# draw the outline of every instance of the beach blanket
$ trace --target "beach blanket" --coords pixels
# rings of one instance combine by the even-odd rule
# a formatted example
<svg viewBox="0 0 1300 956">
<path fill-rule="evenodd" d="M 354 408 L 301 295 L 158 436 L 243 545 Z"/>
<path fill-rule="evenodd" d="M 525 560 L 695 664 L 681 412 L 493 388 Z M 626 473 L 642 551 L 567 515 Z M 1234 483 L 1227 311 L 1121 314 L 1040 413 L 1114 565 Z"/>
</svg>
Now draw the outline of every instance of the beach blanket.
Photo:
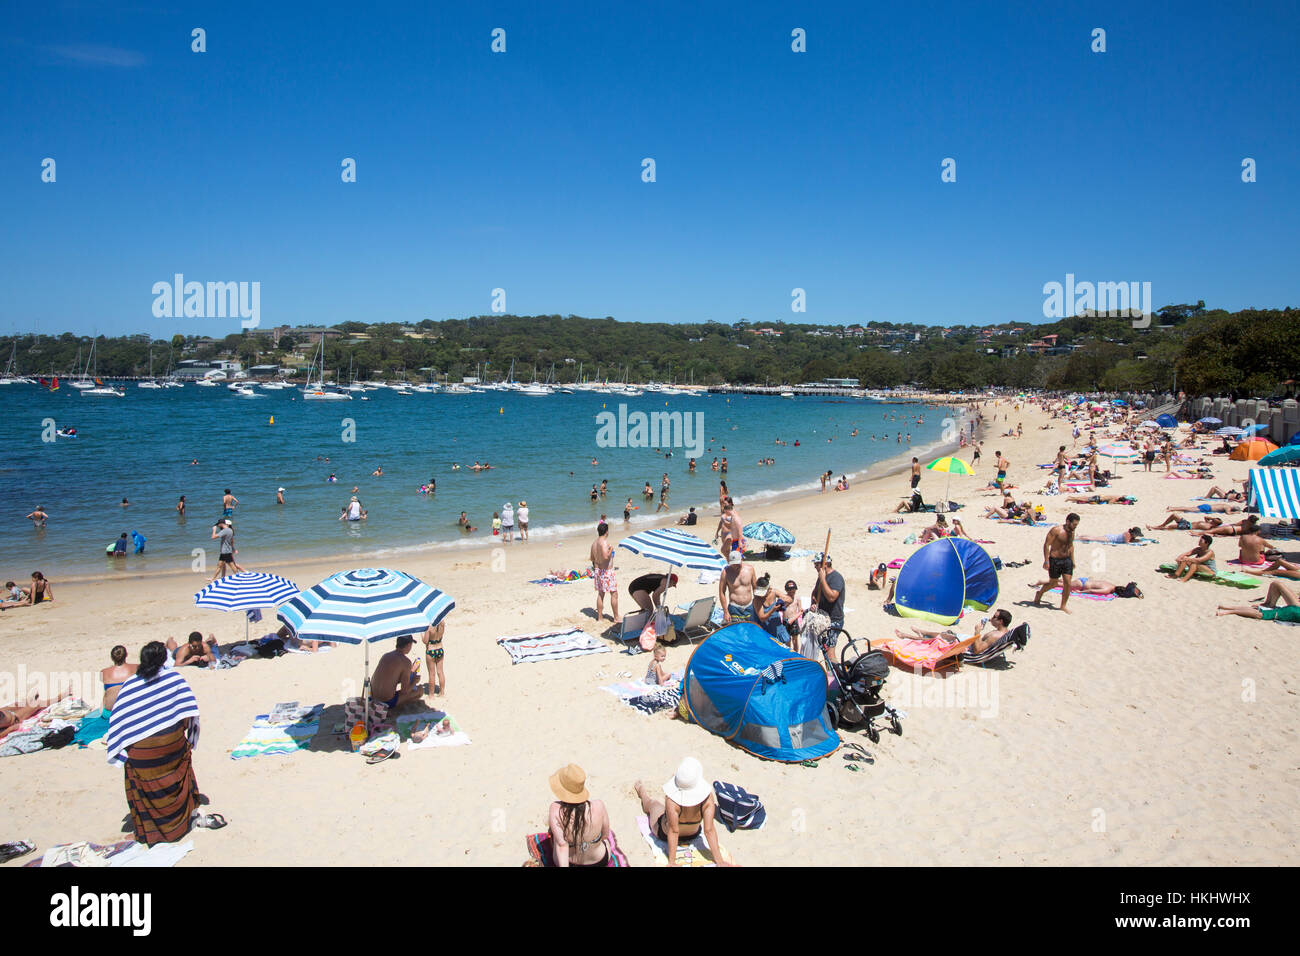
<svg viewBox="0 0 1300 956">
<path fill-rule="evenodd" d="M 680 682 L 684 672 L 677 672 L 673 675 L 679 682 L 674 686 L 666 687 L 644 681 L 627 681 L 601 687 L 600 689 L 619 697 L 623 702 L 644 714 L 649 715 L 677 708 L 681 695 Z"/>
<path fill-rule="evenodd" d="M 715 861 L 711 857 L 706 840 L 701 832 L 692 839 L 684 842 L 679 842 L 675 861 L 678 866 L 697 867 L 716 866 Z M 652 833 L 650 822 L 645 814 L 637 816 L 638 829 L 654 855 L 655 866 L 666 867 L 668 862 L 667 851 L 667 844 Z M 719 849 L 724 862 L 734 863 L 734 860 L 719 838 Z"/>
<path fill-rule="evenodd" d="M 524 866 L 547 867 L 556 867 L 553 851 L 553 840 L 549 832 L 531 834 L 525 838 L 529 857 Z M 609 838 L 609 854 L 608 867 L 625 867 L 629 866 L 626 856 L 618 847 L 615 834 L 611 827 Z"/>
<path fill-rule="evenodd" d="M 110 722 L 110 718 L 105 713 L 101 707 L 90 713 L 80 721 L 80 724 L 72 740 L 80 747 L 84 748 L 103 739 L 107 733 Z"/>
<path fill-rule="evenodd" d="M 499 638 L 496 642 L 507 651 L 513 664 L 547 661 L 610 652 L 612 648 L 599 640 L 586 634 L 580 628 L 570 628 L 565 630 L 518 635 Z"/>
<path fill-rule="evenodd" d="M 469 745 L 471 741 L 467 734 L 463 731 L 455 718 L 441 711 L 428 713 L 397 716 L 395 729 L 400 739 L 406 742 L 407 751 L 437 747 L 451 747 Z M 431 732 L 423 740 L 418 742 L 411 739 L 412 731 L 440 724 L 444 719 L 449 720 L 452 730 L 450 735 L 441 736 Z"/>
<path fill-rule="evenodd" d="M 197 701 L 187 682 L 175 670 L 164 670 L 148 682 L 137 674 L 129 679 L 121 689 L 112 709 L 107 737 L 107 760 L 111 765 L 122 766 L 126 761 L 126 750 L 136 743 L 167 730 L 185 719 L 189 719 L 188 737 L 191 751 L 198 746 L 200 720 Z"/>
<path fill-rule="evenodd" d="M 251 729 L 231 751 L 231 759 L 240 759 L 259 756 L 289 754 L 309 749 L 311 740 L 319 733 L 321 715 L 324 709 L 324 704 L 317 704 L 304 716 L 290 724 L 274 724 L 266 714 L 257 716 Z"/>
<path fill-rule="evenodd" d="M 594 571 L 591 567 L 583 570 L 570 570 L 566 572 L 549 572 L 544 578 L 531 580 L 529 583 L 550 587 L 582 580 L 588 580 L 594 577 Z"/>
<path fill-rule="evenodd" d="M 24 864 L 24 868 L 59 867 L 172 867 L 193 849 L 192 840 L 181 843 L 168 843 L 149 846 L 129 840 L 106 845 L 83 842 L 56 845 L 47 850 L 41 857 Z"/>
<path fill-rule="evenodd" d="M 1251 588 L 1259 586 L 1261 582 L 1261 578 L 1242 572 L 1220 572 L 1212 576 L 1200 570 L 1194 577 L 1199 580 L 1213 580 L 1214 583 L 1241 588 Z M 1171 561 L 1160 565 L 1157 570 L 1167 574 L 1172 574 L 1176 569 L 1177 565 Z"/>
</svg>

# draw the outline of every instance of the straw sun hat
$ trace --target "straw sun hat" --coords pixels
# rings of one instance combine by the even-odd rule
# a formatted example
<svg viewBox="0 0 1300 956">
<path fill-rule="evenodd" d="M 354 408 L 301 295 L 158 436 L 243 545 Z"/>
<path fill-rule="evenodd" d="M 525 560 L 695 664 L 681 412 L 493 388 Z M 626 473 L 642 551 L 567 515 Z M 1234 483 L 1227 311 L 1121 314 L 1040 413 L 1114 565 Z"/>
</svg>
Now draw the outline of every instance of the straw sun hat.
<svg viewBox="0 0 1300 956">
<path fill-rule="evenodd" d="M 576 764 L 571 763 L 554 773 L 549 779 L 550 788 L 559 801 L 566 803 L 584 803 L 590 800 L 590 795 L 586 787 L 587 776 L 584 770 Z"/>
<path fill-rule="evenodd" d="M 711 791 L 711 785 L 705 780 L 700 762 L 695 757 L 687 757 L 681 761 L 673 778 L 666 782 L 663 786 L 664 793 L 681 807 L 695 806 L 703 802 Z"/>
</svg>

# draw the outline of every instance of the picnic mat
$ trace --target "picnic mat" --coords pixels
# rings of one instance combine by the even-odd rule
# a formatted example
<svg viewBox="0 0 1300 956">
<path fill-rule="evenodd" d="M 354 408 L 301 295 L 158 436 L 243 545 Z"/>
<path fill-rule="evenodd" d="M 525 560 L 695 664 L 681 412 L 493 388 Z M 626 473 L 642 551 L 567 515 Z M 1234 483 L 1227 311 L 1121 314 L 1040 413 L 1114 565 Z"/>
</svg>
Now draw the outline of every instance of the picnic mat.
<svg viewBox="0 0 1300 956">
<path fill-rule="evenodd" d="M 556 867 L 552 848 L 553 840 L 548 832 L 530 834 L 525 838 L 530 859 L 523 865 L 538 867 Z M 626 856 L 618 847 L 614 831 L 611 827 L 609 841 L 609 858 L 607 867 L 625 867 L 629 866 Z"/>
<path fill-rule="evenodd" d="M 396 730 L 401 740 L 405 741 L 407 750 L 423 749 L 435 747 L 450 747 L 468 745 L 471 741 L 467 734 L 463 731 L 455 718 L 441 711 L 397 716 L 396 721 Z M 450 720 L 453 733 L 447 736 L 439 736 L 431 732 L 423 741 L 417 742 L 410 739 L 411 731 L 440 723 L 445 719 Z"/>
<path fill-rule="evenodd" d="M 498 637 L 496 642 L 506 649 L 511 664 L 534 664 L 540 661 L 557 661 L 567 657 L 583 657 L 588 654 L 608 654 L 611 646 L 583 632 L 581 628 L 572 627 L 562 631 L 540 631 L 535 634 L 519 634 L 512 637 Z"/>
<path fill-rule="evenodd" d="M 287 754 L 309 749 L 311 740 L 319 733 L 321 715 L 324 709 L 324 704 L 317 704 L 304 716 L 291 723 L 278 725 L 271 723 L 267 715 L 258 715 L 250 731 L 231 751 L 231 759 L 239 759 L 266 755 Z"/>
<path fill-rule="evenodd" d="M 690 840 L 678 844 L 676 858 L 676 864 L 680 866 L 695 867 L 716 866 L 709 853 L 707 844 L 702 831 Z M 656 866 L 668 866 L 667 844 L 652 833 L 648 817 L 643 814 L 637 816 L 638 829 L 654 855 Z M 734 863 L 734 860 L 719 838 L 720 853 L 724 862 Z"/>
</svg>

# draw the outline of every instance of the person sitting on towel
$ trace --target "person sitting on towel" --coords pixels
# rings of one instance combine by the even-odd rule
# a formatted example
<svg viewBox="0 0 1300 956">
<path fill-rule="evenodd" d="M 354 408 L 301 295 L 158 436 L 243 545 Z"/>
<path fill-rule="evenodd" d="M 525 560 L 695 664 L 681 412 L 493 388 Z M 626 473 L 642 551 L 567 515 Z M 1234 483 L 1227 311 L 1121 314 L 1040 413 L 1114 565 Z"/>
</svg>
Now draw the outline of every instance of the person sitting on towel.
<svg viewBox="0 0 1300 956">
<path fill-rule="evenodd" d="M 421 699 L 422 692 L 418 668 L 406 655 L 415 641 L 410 635 L 397 637 L 395 649 L 384 654 L 377 663 L 371 678 L 371 695 L 373 700 L 384 704 L 391 709 Z"/>
<path fill-rule="evenodd" d="M 676 856 L 679 844 L 693 839 L 702 832 L 712 857 L 718 866 L 730 866 L 735 865 L 723 859 L 715 825 L 717 803 L 713 789 L 704 775 L 699 760 L 688 756 L 681 762 L 674 776 L 662 787 L 663 799 L 648 789 L 642 781 L 635 781 L 634 789 L 641 802 L 642 809 L 648 819 L 652 835 L 667 844 L 667 866 L 677 866 Z"/>
</svg>

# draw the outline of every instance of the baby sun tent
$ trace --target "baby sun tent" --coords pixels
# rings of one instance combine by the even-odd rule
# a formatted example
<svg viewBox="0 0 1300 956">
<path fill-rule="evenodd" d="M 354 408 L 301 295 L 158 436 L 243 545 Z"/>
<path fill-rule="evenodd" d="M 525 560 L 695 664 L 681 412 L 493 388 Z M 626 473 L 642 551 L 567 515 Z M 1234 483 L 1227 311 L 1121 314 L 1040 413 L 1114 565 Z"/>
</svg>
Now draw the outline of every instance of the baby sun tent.
<svg viewBox="0 0 1300 956">
<path fill-rule="evenodd" d="M 827 675 L 820 663 L 794 654 L 753 623 L 741 622 L 720 629 L 698 646 L 688 662 L 683 681 L 684 699 L 692 719 L 713 733 L 759 757 L 791 763 L 828 756 L 840 747 L 840 739 L 826 721 Z"/>
<path fill-rule="evenodd" d="M 909 557 L 898 574 L 895 593 L 896 608 L 901 616 L 929 620 L 946 626 L 955 623 L 966 605 L 984 611 L 996 601 L 999 589 L 996 569 L 991 558 L 980 545 L 961 537 L 949 537 L 936 540 L 920 548 Z"/>
</svg>

